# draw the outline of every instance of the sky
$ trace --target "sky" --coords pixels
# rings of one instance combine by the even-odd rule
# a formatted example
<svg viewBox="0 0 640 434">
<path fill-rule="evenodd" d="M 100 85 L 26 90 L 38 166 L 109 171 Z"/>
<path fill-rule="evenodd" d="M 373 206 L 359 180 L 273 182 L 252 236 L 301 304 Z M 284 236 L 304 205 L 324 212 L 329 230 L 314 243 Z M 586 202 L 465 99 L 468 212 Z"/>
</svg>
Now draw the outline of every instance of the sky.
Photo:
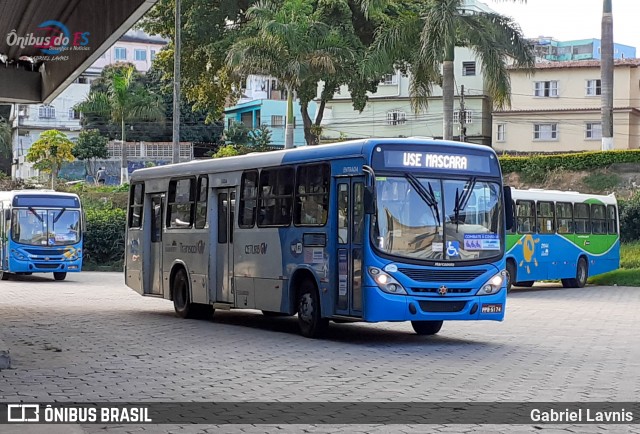
<svg viewBox="0 0 640 434">
<path fill-rule="evenodd" d="M 512 17 L 521 27 L 526 38 L 531 38 L 541 36 L 553 37 L 560 41 L 583 39 L 601 39 L 602 0 L 528 0 L 524 3 L 511 0 L 480 0 L 497 12 Z M 640 0 L 612 0 L 614 35 L 614 42 L 635 47 L 637 51 L 635 56 L 640 57 Z"/>
</svg>

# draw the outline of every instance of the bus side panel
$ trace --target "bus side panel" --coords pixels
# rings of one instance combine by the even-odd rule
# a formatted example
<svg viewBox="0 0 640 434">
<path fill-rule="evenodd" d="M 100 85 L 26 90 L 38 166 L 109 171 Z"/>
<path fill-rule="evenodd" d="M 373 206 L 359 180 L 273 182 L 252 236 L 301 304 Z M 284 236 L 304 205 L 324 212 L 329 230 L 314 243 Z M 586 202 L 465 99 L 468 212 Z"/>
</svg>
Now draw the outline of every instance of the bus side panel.
<svg viewBox="0 0 640 434">
<path fill-rule="evenodd" d="M 288 303 L 288 294 L 283 263 L 283 252 L 278 228 L 261 228 L 245 229 L 239 228 L 234 231 L 234 271 L 235 303 L 237 308 L 252 308 L 269 311 L 280 312 L 289 312 Z"/>
<path fill-rule="evenodd" d="M 186 272 L 188 273 L 191 289 L 191 300 L 195 303 L 208 303 L 208 260 L 207 235 L 200 231 L 195 231 L 188 229 L 175 229 L 171 230 L 165 230 L 163 237 L 163 265 L 162 269 L 163 273 L 163 290 L 164 298 L 168 299 L 171 298 L 170 290 L 171 286 L 170 278 L 173 267 L 177 264 L 181 262 L 188 265 Z"/>
<path fill-rule="evenodd" d="M 144 293 L 142 281 L 142 267 L 143 261 L 142 236 L 143 232 L 139 229 L 129 229 L 127 235 L 127 241 L 125 255 L 125 284 L 140 294 Z"/>
</svg>

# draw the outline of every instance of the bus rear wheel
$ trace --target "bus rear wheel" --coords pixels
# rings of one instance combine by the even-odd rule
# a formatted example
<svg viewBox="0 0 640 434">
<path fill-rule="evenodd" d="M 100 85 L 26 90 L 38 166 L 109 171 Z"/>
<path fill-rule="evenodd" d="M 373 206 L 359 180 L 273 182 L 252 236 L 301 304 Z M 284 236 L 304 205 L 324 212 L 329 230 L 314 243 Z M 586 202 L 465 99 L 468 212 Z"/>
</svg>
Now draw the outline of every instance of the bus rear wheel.
<svg viewBox="0 0 640 434">
<path fill-rule="evenodd" d="M 580 258 L 577 265 L 576 272 L 576 277 L 568 279 L 561 279 L 563 287 L 568 288 L 582 288 L 586 285 L 588 277 L 588 267 L 587 262 L 584 258 Z"/>
<path fill-rule="evenodd" d="M 515 264 L 512 260 L 508 260 L 506 266 L 507 282 L 506 287 L 508 292 L 510 291 L 512 287 L 516 277 L 516 273 L 517 273 Z"/>
<path fill-rule="evenodd" d="M 176 315 L 182 318 L 191 318 L 193 315 L 193 309 L 190 301 L 188 280 L 184 269 L 179 269 L 174 276 L 172 286 L 172 296 Z"/>
<path fill-rule="evenodd" d="M 298 311 L 298 322 L 301 334 L 306 337 L 311 338 L 317 338 L 323 336 L 327 329 L 329 322 L 328 318 L 322 318 L 318 293 L 314 283 L 308 280 L 304 280 L 299 288 L 297 305 Z"/>
<path fill-rule="evenodd" d="M 444 321 L 411 321 L 412 326 L 417 335 L 434 335 L 438 333 L 441 329 Z"/>
<path fill-rule="evenodd" d="M 66 276 L 67 276 L 67 272 L 53 272 L 54 280 L 59 281 L 65 280 Z"/>
</svg>

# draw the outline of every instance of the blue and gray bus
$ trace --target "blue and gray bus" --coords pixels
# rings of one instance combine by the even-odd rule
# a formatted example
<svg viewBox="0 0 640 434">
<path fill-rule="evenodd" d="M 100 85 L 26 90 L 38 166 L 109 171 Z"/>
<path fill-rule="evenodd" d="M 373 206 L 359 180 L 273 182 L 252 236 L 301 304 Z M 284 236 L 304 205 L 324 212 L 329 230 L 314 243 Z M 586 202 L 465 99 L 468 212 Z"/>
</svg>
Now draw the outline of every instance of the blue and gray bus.
<svg viewBox="0 0 640 434">
<path fill-rule="evenodd" d="M 54 280 L 64 280 L 69 272 L 80 272 L 82 268 L 83 216 L 80 199 L 76 194 L 57 192 L 49 190 L 15 190 L 0 192 L 0 280 L 7 280 L 13 275 L 28 275 L 34 273 L 53 273 Z"/>
<path fill-rule="evenodd" d="M 439 332 L 444 320 L 503 320 L 506 300 L 505 231 L 512 213 L 509 187 L 503 188 L 499 161 L 490 147 L 447 141 L 399 138 L 358 140 L 326 145 L 177 164 L 136 170 L 131 177 L 125 260 L 125 283 L 140 294 L 172 300 L 176 313 L 182 317 L 211 314 L 214 309 L 258 309 L 266 315 L 297 315 L 301 333 L 309 338 L 322 335 L 330 321 L 410 321 L 417 334 L 430 335 Z"/>
</svg>

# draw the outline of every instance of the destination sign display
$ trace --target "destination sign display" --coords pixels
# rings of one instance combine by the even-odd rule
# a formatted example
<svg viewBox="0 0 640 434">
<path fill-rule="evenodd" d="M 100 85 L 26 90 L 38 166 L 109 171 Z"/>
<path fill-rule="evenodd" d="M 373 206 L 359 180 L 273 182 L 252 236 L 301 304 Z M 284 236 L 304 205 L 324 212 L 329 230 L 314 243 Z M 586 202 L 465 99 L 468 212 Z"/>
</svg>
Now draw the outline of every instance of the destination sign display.
<svg viewBox="0 0 640 434">
<path fill-rule="evenodd" d="M 469 154 L 454 154 L 412 151 L 384 150 L 384 164 L 386 168 L 402 168 L 429 169 L 453 171 L 491 173 L 491 161 L 488 156 L 484 156 Z"/>
</svg>

